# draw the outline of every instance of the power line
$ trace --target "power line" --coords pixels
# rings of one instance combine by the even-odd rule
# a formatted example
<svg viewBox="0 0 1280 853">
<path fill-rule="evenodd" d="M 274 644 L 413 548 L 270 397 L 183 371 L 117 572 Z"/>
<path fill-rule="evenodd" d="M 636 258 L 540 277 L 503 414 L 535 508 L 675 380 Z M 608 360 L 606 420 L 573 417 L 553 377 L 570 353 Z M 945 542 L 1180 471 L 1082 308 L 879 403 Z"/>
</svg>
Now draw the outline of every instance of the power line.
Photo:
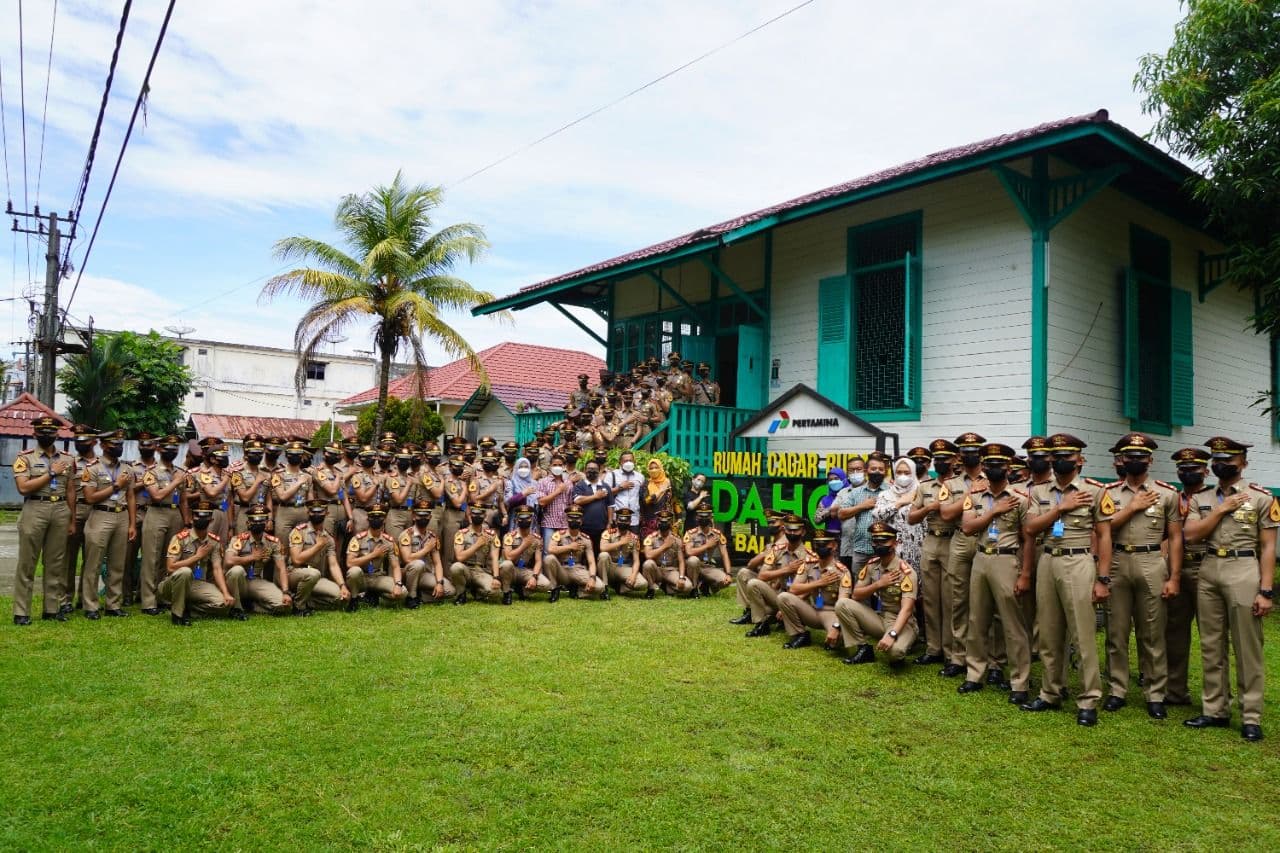
<svg viewBox="0 0 1280 853">
<path fill-rule="evenodd" d="M 19 47 L 20 111 L 22 146 L 23 172 L 23 202 L 24 210 L 30 210 L 28 191 L 28 163 L 25 102 L 25 69 L 23 3 L 19 0 L 18 5 L 19 33 Z M 29 282 L 32 277 L 31 248 L 31 238 L 29 234 L 25 238 L 27 265 L 27 278 Z"/>
<path fill-rule="evenodd" d="M 81 260 L 71 294 L 63 310 L 63 321 L 75 296 L 97 236 L 108 203 L 110 198 L 141 107 L 150 90 L 149 81 L 166 34 L 177 0 L 170 0 L 141 86 L 133 108 L 132 114 L 100 209 L 84 255 Z"/>
<path fill-rule="evenodd" d="M 6 199 L 12 201 L 12 194 L 10 182 L 7 137 L 7 122 L 5 118 L 5 110 L 3 94 L 3 83 L 2 64 L 0 64 L 0 136 L 3 140 L 4 168 L 5 172 L 6 192 Z"/>
<path fill-rule="evenodd" d="M 54 0 L 52 13 L 51 32 L 48 55 L 46 75 L 46 84 L 42 114 L 36 195 L 36 205 L 39 206 L 46 129 L 47 125 L 47 111 L 51 77 L 51 69 L 53 49 L 56 31 L 56 25 L 58 5 L 58 0 Z"/>
<path fill-rule="evenodd" d="M 455 187 L 494 168 L 548 140 L 640 93 L 686 69 L 700 62 L 813 3 L 816 0 L 803 0 L 803 1 L 726 42 L 719 45 L 599 107 L 514 150 L 483 167 L 464 176 L 447 186 Z"/>
<path fill-rule="evenodd" d="M 165 315 L 161 319 L 178 316 L 192 310 L 223 298 L 243 289 L 275 276 L 290 268 L 293 264 L 286 264 L 275 271 L 258 277 L 198 302 L 173 311 L 169 315 Z"/>
</svg>

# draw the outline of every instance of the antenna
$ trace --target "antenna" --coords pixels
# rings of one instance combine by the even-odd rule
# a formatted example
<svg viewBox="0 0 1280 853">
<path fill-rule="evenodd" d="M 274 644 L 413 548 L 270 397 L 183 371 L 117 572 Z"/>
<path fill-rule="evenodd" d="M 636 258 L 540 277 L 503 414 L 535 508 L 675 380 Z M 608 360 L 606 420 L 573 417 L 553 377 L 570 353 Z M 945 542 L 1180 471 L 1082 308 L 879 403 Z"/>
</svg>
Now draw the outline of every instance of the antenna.
<svg viewBox="0 0 1280 853">
<path fill-rule="evenodd" d="M 337 345 L 348 340 L 347 336 L 343 335 L 336 331 L 330 331 L 322 336 L 322 340 L 330 345 L 335 353 L 337 349 Z"/>
<path fill-rule="evenodd" d="M 175 334 L 181 341 L 186 335 L 195 331 L 195 328 L 182 323 L 182 324 L 164 326 L 165 330 Z"/>
</svg>

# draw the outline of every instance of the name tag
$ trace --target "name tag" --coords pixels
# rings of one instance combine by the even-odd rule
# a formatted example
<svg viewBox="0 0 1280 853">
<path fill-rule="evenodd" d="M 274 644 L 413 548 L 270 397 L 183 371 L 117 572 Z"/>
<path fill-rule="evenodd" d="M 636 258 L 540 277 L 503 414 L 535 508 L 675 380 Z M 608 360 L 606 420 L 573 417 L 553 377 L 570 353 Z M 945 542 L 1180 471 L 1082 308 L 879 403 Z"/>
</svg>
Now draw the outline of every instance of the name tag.
<svg viewBox="0 0 1280 853">
<path fill-rule="evenodd" d="M 1056 538 L 1062 538 L 1065 531 L 1065 525 L 1062 519 L 1059 519 L 1054 522 L 1051 535 Z"/>
</svg>

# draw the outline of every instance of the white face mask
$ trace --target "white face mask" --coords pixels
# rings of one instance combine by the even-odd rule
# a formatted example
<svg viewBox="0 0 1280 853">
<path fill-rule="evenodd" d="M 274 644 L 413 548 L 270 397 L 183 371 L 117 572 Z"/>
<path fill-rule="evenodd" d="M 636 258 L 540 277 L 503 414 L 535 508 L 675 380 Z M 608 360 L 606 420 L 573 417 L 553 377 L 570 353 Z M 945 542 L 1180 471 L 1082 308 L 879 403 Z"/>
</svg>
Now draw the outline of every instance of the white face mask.
<svg viewBox="0 0 1280 853">
<path fill-rule="evenodd" d="M 628 473 L 632 473 L 635 469 L 635 463 L 632 461 L 626 461 L 622 463 L 621 468 L 624 472 Z"/>
<path fill-rule="evenodd" d="M 865 480 L 865 476 L 863 472 L 855 471 L 849 475 L 849 483 L 855 486 L 863 484 Z"/>
<path fill-rule="evenodd" d="M 901 488 L 908 488 L 912 483 L 916 482 L 916 478 L 912 475 L 908 474 L 899 474 L 895 480 L 896 484 Z"/>
<path fill-rule="evenodd" d="M 551 467 L 551 474 L 556 477 L 562 476 L 565 470 L 563 466 L 556 465 Z"/>
</svg>

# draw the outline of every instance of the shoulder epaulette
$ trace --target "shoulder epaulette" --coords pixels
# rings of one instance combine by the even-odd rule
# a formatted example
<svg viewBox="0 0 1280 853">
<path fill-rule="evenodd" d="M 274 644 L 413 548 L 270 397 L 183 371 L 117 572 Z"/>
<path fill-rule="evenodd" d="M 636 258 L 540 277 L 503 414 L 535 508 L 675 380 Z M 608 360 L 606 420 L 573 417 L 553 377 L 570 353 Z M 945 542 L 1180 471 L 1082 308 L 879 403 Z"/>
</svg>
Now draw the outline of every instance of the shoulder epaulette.
<svg viewBox="0 0 1280 853">
<path fill-rule="evenodd" d="M 1025 490 L 1015 487 L 1010 489 L 1013 493 L 1021 497 L 1028 498 L 1030 497 L 1030 490 Z"/>
<path fill-rule="evenodd" d="M 1117 480 L 1103 486 L 1106 489 L 1111 489 L 1119 487 L 1124 484 L 1124 480 Z M 1085 480 L 1088 482 L 1092 482 L 1094 481 Z"/>
<path fill-rule="evenodd" d="M 1269 497 L 1274 497 L 1273 493 L 1269 490 L 1255 483 L 1250 483 L 1249 488 L 1260 492 L 1267 495 Z"/>
<path fill-rule="evenodd" d="M 187 539 L 190 535 L 190 529 L 183 529 L 177 534 L 177 538 L 182 539 Z"/>
<path fill-rule="evenodd" d="M 1093 486 L 1100 488 L 1107 488 L 1107 484 L 1105 484 L 1095 479 L 1086 477 L 1083 478 L 1085 482 Z"/>
<path fill-rule="evenodd" d="M 220 538 L 214 533 L 210 531 L 206 534 L 209 538 L 216 542 L 221 542 Z"/>
<path fill-rule="evenodd" d="M 355 538 L 367 538 L 369 534 L 369 530 L 365 530 L 357 533 Z"/>
<path fill-rule="evenodd" d="M 1156 485 L 1172 491 L 1178 491 L 1175 487 L 1168 483 L 1157 479 L 1158 480 L 1154 480 Z"/>
<path fill-rule="evenodd" d="M 277 542 L 279 541 L 278 537 L 270 533 L 264 533 L 264 538 L 266 541 Z"/>
<path fill-rule="evenodd" d="M 300 529 L 308 526 L 310 522 L 302 522 L 294 526 L 294 529 Z"/>
<path fill-rule="evenodd" d="M 242 542 L 248 540 L 252 535 L 250 532 L 246 531 L 239 534 L 235 537 L 235 539 Z"/>
</svg>

